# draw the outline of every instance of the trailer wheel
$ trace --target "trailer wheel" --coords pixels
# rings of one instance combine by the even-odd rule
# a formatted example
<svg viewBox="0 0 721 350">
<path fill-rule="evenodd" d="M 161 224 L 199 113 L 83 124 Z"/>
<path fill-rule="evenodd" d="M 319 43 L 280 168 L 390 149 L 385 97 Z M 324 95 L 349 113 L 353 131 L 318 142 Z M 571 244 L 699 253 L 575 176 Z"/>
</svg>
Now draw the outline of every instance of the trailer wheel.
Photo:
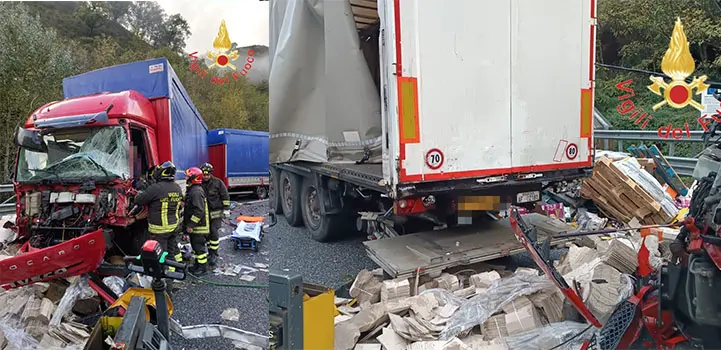
<svg viewBox="0 0 721 350">
<path fill-rule="evenodd" d="M 279 189 L 279 180 L 278 171 L 271 167 L 269 173 L 269 185 L 268 189 L 269 201 L 270 210 L 275 212 L 277 214 L 283 214 L 281 191 Z"/>
<path fill-rule="evenodd" d="M 279 187 L 282 211 L 289 225 L 297 227 L 302 226 L 303 222 L 300 197 L 301 183 L 301 178 L 297 175 L 286 171 L 282 171 L 280 176 Z"/>
<path fill-rule="evenodd" d="M 256 194 L 259 199 L 264 199 L 268 198 L 268 189 L 264 186 L 258 186 L 256 189 Z"/>
<path fill-rule="evenodd" d="M 301 198 L 303 217 L 307 228 L 314 240 L 321 242 L 326 242 L 332 239 L 338 228 L 342 218 L 340 215 L 323 215 L 321 212 L 322 199 L 320 197 L 316 186 L 311 179 L 306 179 L 304 182 Z"/>
</svg>

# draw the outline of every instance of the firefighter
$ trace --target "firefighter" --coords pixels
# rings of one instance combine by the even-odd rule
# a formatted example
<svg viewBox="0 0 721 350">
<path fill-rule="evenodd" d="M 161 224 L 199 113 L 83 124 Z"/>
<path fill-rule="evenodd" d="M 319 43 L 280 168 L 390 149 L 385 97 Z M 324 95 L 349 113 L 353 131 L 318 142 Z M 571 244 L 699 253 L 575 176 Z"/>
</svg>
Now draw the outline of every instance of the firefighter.
<svg viewBox="0 0 721 350">
<path fill-rule="evenodd" d="M 193 167 L 186 170 L 187 182 L 185 206 L 184 211 L 184 223 L 185 231 L 190 237 L 191 246 L 196 257 L 196 264 L 187 270 L 194 275 L 204 275 L 207 271 L 208 256 L 206 245 L 206 238 L 210 232 L 209 224 L 210 222 L 208 206 L 205 193 L 202 187 L 203 173 L 198 167 Z"/>
<path fill-rule="evenodd" d="M 203 163 L 200 168 L 203 173 L 203 188 L 207 197 L 208 208 L 210 211 L 210 233 L 208 238 L 207 247 L 209 251 L 209 267 L 214 269 L 217 265 L 218 257 L 218 250 L 220 245 L 219 236 L 219 231 L 222 226 L 222 219 L 229 216 L 229 212 L 230 200 L 228 191 L 223 181 L 213 176 L 213 166 L 209 163 Z"/>
<path fill-rule="evenodd" d="M 182 191 L 179 185 L 175 181 L 176 168 L 172 162 L 167 161 L 156 167 L 156 181 L 137 193 L 134 202 L 139 207 L 148 205 L 148 231 L 152 239 L 158 241 L 164 250 L 176 261 L 182 263 L 183 258 L 177 244 L 177 239 L 180 229 L 180 223 L 179 215 L 182 198 Z"/>
<path fill-rule="evenodd" d="M 148 169 L 146 176 L 146 181 L 150 184 L 157 182 L 158 180 L 159 175 L 162 169 L 161 170 L 161 165 L 156 165 Z"/>
<path fill-rule="evenodd" d="M 156 165 L 147 170 L 147 171 L 143 176 L 136 179 L 133 186 L 136 189 L 140 191 L 147 189 L 149 185 L 153 184 L 153 183 L 157 182 L 157 175 L 159 168 L 160 170 L 160 165 Z"/>
</svg>

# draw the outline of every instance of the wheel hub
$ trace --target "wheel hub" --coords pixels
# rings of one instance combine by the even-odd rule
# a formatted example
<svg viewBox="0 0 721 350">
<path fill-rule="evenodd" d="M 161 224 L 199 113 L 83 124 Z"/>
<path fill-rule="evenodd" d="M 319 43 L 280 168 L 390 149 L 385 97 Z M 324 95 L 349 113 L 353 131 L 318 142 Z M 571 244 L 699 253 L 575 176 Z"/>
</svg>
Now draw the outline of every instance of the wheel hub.
<svg viewBox="0 0 721 350">
<path fill-rule="evenodd" d="M 321 218 L 320 207 L 318 199 L 317 191 L 314 189 L 309 192 L 308 198 L 308 206 L 310 219 L 312 219 L 314 227 L 317 226 Z"/>
<path fill-rule="evenodd" d="M 287 208 L 291 210 L 293 206 L 292 199 L 292 188 L 289 180 L 285 179 L 284 182 L 283 186 L 284 192 L 283 198 Z"/>
</svg>

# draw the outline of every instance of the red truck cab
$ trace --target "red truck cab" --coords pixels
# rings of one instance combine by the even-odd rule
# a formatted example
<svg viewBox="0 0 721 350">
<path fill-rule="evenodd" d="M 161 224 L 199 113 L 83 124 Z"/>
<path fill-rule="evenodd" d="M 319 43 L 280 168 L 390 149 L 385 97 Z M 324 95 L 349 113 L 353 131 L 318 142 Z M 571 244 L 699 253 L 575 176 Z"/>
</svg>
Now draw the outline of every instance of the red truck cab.
<svg viewBox="0 0 721 350">
<path fill-rule="evenodd" d="M 146 239 L 147 222 L 143 216 L 129 215 L 135 191 L 133 185 L 152 166 L 167 160 L 173 161 L 180 170 L 176 180 L 183 182 L 182 170 L 207 161 L 207 128 L 166 59 L 157 59 L 111 67 L 64 79 L 63 84 L 65 100 L 48 103 L 32 113 L 23 127 L 16 130 L 14 140 L 18 149 L 14 174 L 17 216 L 14 227 L 22 245 L 18 256 L 0 261 L 0 286 L 6 289 L 51 278 L 81 274 L 95 270 L 107 255 L 122 255 L 135 253 Z"/>
</svg>

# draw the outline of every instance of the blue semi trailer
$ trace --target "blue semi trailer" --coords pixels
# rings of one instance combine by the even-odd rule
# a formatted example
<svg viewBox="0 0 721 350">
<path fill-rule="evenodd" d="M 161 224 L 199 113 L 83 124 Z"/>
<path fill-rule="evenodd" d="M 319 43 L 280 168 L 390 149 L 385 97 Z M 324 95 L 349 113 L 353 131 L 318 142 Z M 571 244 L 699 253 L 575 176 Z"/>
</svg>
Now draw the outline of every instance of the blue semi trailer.
<svg viewBox="0 0 721 350">
<path fill-rule="evenodd" d="M 268 194 L 269 169 L 268 164 L 268 154 L 269 136 L 268 132 L 231 129 L 215 129 L 208 132 L 208 147 L 210 163 L 214 166 L 214 175 L 222 180 L 231 191 L 253 191 L 262 199 L 267 198 Z"/>
</svg>

